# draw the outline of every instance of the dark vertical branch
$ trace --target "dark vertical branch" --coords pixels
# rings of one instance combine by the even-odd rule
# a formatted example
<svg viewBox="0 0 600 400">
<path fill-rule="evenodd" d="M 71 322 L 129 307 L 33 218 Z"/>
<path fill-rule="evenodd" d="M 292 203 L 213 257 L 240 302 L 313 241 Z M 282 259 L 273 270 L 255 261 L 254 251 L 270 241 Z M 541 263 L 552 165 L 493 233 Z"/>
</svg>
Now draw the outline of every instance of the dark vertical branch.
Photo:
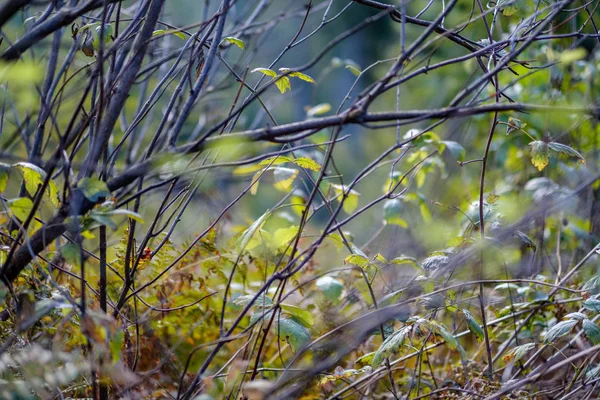
<svg viewBox="0 0 600 400">
<path fill-rule="evenodd" d="M 20 8 L 24 7 L 29 4 L 33 0 L 5 0 L 0 7 L 0 27 L 4 25 Z"/>
<path fill-rule="evenodd" d="M 35 131 L 30 160 L 36 160 L 40 158 L 41 153 L 46 121 L 51 112 L 51 95 L 52 83 L 54 79 L 63 31 L 62 29 L 59 29 L 54 32 L 51 49 L 48 60 L 46 64 L 46 74 L 41 92 L 40 109 L 38 117 L 36 131 Z"/>
<path fill-rule="evenodd" d="M 171 148 L 175 148 L 176 142 L 182 127 L 189 115 L 207 79 L 213 63 L 222 38 L 224 26 L 228 9 L 229 9 L 229 0 L 224 0 L 220 9 L 220 15 L 218 24 L 208 53 L 204 62 L 203 68 L 200 76 L 196 82 L 180 113 L 178 118 L 171 131 L 169 137 L 169 145 Z"/>
<path fill-rule="evenodd" d="M 114 126 L 124 105 L 136 76 L 142 64 L 148 45 L 148 40 L 151 36 L 163 6 L 164 0 L 152 0 L 147 12 L 144 24 L 137 36 L 131 52 L 132 56 L 110 95 L 110 102 L 107 106 L 106 112 L 102 119 L 97 135 L 90 150 L 83 163 L 78 175 L 79 178 L 90 176 L 95 170 L 101 154 L 104 150 L 112 132 Z"/>
</svg>

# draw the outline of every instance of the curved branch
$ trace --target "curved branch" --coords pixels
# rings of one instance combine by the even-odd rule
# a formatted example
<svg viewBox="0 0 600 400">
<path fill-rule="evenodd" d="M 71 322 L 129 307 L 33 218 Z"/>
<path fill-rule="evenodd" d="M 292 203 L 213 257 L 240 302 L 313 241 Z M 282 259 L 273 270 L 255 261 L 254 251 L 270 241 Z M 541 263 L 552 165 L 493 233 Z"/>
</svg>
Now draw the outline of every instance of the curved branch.
<svg viewBox="0 0 600 400">
<path fill-rule="evenodd" d="M 63 8 L 47 20 L 26 33 L 23 37 L 8 48 L 0 57 L 0 59 L 7 61 L 15 60 L 19 58 L 21 54 L 47 36 L 57 30 L 72 23 L 78 17 L 90 11 L 103 6 L 105 0 L 91 0 L 79 7 L 67 7 Z M 0 26 L 2 22 L 2 12 L 7 5 L 0 10 Z M 110 3 L 117 2 L 121 0 L 106 0 Z M 14 1 L 10 3 L 17 3 L 20 1 Z"/>
</svg>

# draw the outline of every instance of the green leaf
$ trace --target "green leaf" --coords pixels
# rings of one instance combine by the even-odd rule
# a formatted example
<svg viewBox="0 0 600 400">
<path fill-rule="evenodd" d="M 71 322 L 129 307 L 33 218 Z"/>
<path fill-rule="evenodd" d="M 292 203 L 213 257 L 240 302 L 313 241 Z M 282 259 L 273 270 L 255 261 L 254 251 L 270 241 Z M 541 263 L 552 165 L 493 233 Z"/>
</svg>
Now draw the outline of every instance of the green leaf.
<svg viewBox="0 0 600 400">
<path fill-rule="evenodd" d="M 94 27 L 100 25 L 100 22 L 91 22 L 93 23 L 89 23 L 81 27 L 78 32 L 81 33 Z"/>
<path fill-rule="evenodd" d="M 94 239 L 96 236 L 89 230 L 85 230 L 81 232 L 81 236 L 85 239 Z"/>
<path fill-rule="evenodd" d="M 370 364 L 376 353 L 377 352 L 370 352 L 368 353 L 367 353 L 355 360 L 355 364 L 364 364 L 368 363 Z"/>
<path fill-rule="evenodd" d="M 394 171 L 386 180 L 386 181 L 383 187 L 383 193 L 386 194 L 390 191 L 394 189 L 400 184 L 400 180 L 403 178 L 403 174 L 399 171 Z"/>
<path fill-rule="evenodd" d="M 0 281 L 0 301 L 5 301 L 6 296 L 9 292 L 9 290 L 6 285 L 5 283 Z M 3 264 L 4 260 L 4 257 L 3 256 L 0 260 Z"/>
<path fill-rule="evenodd" d="M 586 372 L 586 380 L 591 380 L 597 378 L 600 373 L 600 365 L 597 365 L 597 366 L 593 368 L 589 367 Z"/>
<path fill-rule="evenodd" d="M 22 197 L 16 199 L 10 200 L 7 202 L 9 209 L 14 215 L 17 218 L 21 221 L 25 221 L 31 212 L 33 208 L 33 203 L 30 198 Z"/>
<path fill-rule="evenodd" d="M 589 291 L 594 289 L 600 287 L 600 275 L 595 275 L 595 276 L 585 283 L 581 289 L 585 291 Z"/>
<path fill-rule="evenodd" d="M 355 65 L 346 65 L 345 68 L 349 70 L 353 74 L 358 77 L 361 73 L 361 70 Z"/>
<path fill-rule="evenodd" d="M 440 325 L 437 330 L 439 334 L 444 340 L 450 349 L 459 349 L 460 344 L 458 342 L 454 336 L 444 327 Z"/>
<path fill-rule="evenodd" d="M 126 216 L 131 219 L 141 223 L 144 224 L 145 222 L 142 216 L 139 214 L 129 210 L 123 209 L 116 209 L 106 213 L 108 214 L 106 215 L 115 216 Z"/>
<path fill-rule="evenodd" d="M 111 24 L 106 24 L 105 26 L 104 24 L 103 37 L 103 41 L 105 44 L 110 42 L 112 38 L 111 36 L 113 32 L 113 28 Z M 95 32 L 93 42 L 93 47 L 98 50 L 100 43 L 100 34 L 102 30 L 101 24 L 97 24 L 99 25 L 95 28 Z"/>
<path fill-rule="evenodd" d="M 250 324 L 253 325 L 258 322 L 261 321 L 269 320 L 272 316 L 273 310 L 270 310 L 271 307 L 268 306 L 263 309 L 261 309 L 250 316 Z"/>
<path fill-rule="evenodd" d="M 14 164 L 21 172 L 28 192 L 33 197 L 37 191 L 39 185 L 42 185 L 46 177 L 46 172 L 41 168 L 33 164 L 25 162 L 21 162 Z"/>
<path fill-rule="evenodd" d="M 77 188 L 83 193 L 86 198 L 92 202 L 98 202 L 102 198 L 109 197 L 111 193 L 108 188 L 105 182 L 95 178 L 91 178 L 85 177 L 80 180 L 77 184 Z"/>
<path fill-rule="evenodd" d="M 48 184 L 47 190 L 46 194 L 47 194 L 51 202 L 54 206 L 54 207 L 58 207 L 60 204 L 58 189 L 54 181 L 50 180 Z"/>
<path fill-rule="evenodd" d="M 552 142 L 548 144 L 548 146 L 551 150 L 555 151 L 574 157 L 578 158 L 583 164 L 585 164 L 585 160 L 583 156 L 577 151 L 569 146 L 566 145 L 561 143 L 556 142 Z"/>
<path fill-rule="evenodd" d="M 409 326 L 404 326 L 393 333 L 387 338 L 383 342 L 379 348 L 375 353 L 371 361 L 371 366 L 375 367 L 382 363 L 384 359 L 388 358 L 390 356 L 394 353 L 398 351 L 404 343 L 411 329 Z"/>
<path fill-rule="evenodd" d="M 570 319 L 583 320 L 587 319 L 587 316 L 585 314 L 578 312 L 573 312 L 575 313 L 570 313 L 566 315 L 565 314 L 565 319 Z"/>
<path fill-rule="evenodd" d="M 509 17 L 519 12 L 519 8 L 513 3 L 503 7 L 501 11 L 501 13 L 505 16 Z"/>
<path fill-rule="evenodd" d="M 291 316 L 295 318 L 303 325 L 309 329 L 314 323 L 313 315 L 310 312 L 296 306 L 281 303 L 280 306 L 283 311 Z"/>
<path fill-rule="evenodd" d="M 589 298 L 582 303 L 583 308 L 595 312 L 600 312 L 600 300 L 599 300 L 595 298 Z"/>
<path fill-rule="evenodd" d="M 427 204 L 425 201 L 421 201 L 419 206 L 420 212 L 424 222 L 428 223 L 431 222 L 432 218 L 431 213 Z"/>
<path fill-rule="evenodd" d="M 541 172 L 547 165 L 549 161 L 548 148 L 548 143 L 541 141 L 534 141 L 528 144 L 531 148 L 531 161 L 534 166 Z"/>
<path fill-rule="evenodd" d="M 455 336 L 454 336 L 441 324 L 433 321 L 429 321 L 433 327 L 435 332 L 440 336 L 441 336 L 448 346 L 449 348 L 462 350 L 458 341 Z"/>
<path fill-rule="evenodd" d="M 355 265 L 362 268 L 366 267 L 370 263 L 368 259 L 365 257 L 361 255 L 357 254 L 351 254 L 344 259 L 344 263 L 346 264 L 350 264 Z"/>
<path fill-rule="evenodd" d="M 583 330 L 586 336 L 590 341 L 593 345 L 595 345 L 600 344 L 600 329 L 595 323 L 588 319 L 584 319 L 582 324 L 583 326 Z"/>
<path fill-rule="evenodd" d="M 271 69 L 265 68 L 256 68 L 251 71 L 251 73 L 259 72 L 267 76 L 271 77 L 276 78 L 275 83 L 277 87 L 282 94 L 286 92 L 287 90 L 291 90 L 291 85 L 288 77 L 286 76 L 277 77 L 277 73 Z"/>
<path fill-rule="evenodd" d="M 75 266 L 80 266 L 81 262 L 81 249 L 79 245 L 75 243 L 67 243 L 60 248 L 60 252 L 63 257 L 68 264 Z"/>
<path fill-rule="evenodd" d="M 153 32 L 152 36 L 164 35 L 168 35 L 170 34 L 174 35 L 183 40 L 186 40 L 186 36 L 180 31 L 176 30 L 164 30 L 160 29 L 162 30 L 157 30 Z"/>
<path fill-rule="evenodd" d="M 32 196 L 34 196 L 39 186 L 42 185 L 47 175 L 43 169 L 33 164 L 25 162 L 21 162 L 12 165 L 21 170 L 27 191 Z M 51 180 L 50 180 L 46 189 L 46 194 L 49 198 L 52 204 L 56 207 L 59 205 L 58 190 L 55 183 Z"/>
<path fill-rule="evenodd" d="M 439 148 L 439 144 L 441 140 L 438 134 L 432 131 L 429 131 L 422 134 L 421 135 L 419 131 L 415 132 L 420 135 L 412 141 L 412 145 L 416 147 L 420 147 L 428 145 L 434 145 Z M 415 136 L 414 130 L 410 130 L 405 134 L 404 138 L 408 139 Z M 428 154 L 425 152 L 421 153 L 421 157 L 425 156 Z M 418 155 L 420 153 L 414 153 Z"/>
<path fill-rule="evenodd" d="M 389 224 L 398 225 L 404 228 L 408 228 L 408 224 L 401 216 L 404 207 L 402 201 L 399 199 L 388 199 L 384 204 L 383 210 L 384 218 L 384 223 Z"/>
<path fill-rule="evenodd" d="M 241 40 L 237 38 L 233 37 L 226 37 L 222 40 L 235 45 L 241 49 L 244 50 L 245 48 L 245 43 Z"/>
<path fill-rule="evenodd" d="M 534 343 L 527 343 L 516 347 L 507 352 L 503 359 L 505 363 L 512 361 L 516 362 L 523 358 L 528 352 L 535 348 L 536 344 Z"/>
<path fill-rule="evenodd" d="M 351 191 L 348 195 L 344 201 L 343 208 L 344 212 L 348 214 L 350 214 L 357 208 L 358 204 L 358 193 Z"/>
<path fill-rule="evenodd" d="M 398 216 L 402 213 L 404 209 L 404 205 L 401 200 L 396 198 L 397 199 L 390 199 L 385 201 L 383 209 L 384 209 L 384 220 L 388 221 L 388 218 L 392 218 Z"/>
<path fill-rule="evenodd" d="M 123 348 L 124 330 L 119 329 L 110 337 L 110 347 L 111 361 L 114 363 L 118 362 L 121 358 Z"/>
<path fill-rule="evenodd" d="M 495 204 L 498 200 L 501 197 L 494 193 L 490 193 L 486 198 L 486 202 L 491 205 Z"/>
<path fill-rule="evenodd" d="M 113 230 L 117 230 L 118 228 L 117 224 L 111 219 L 109 214 L 105 212 L 100 212 L 96 210 L 91 210 L 89 216 L 94 220 L 101 225 L 106 226 L 112 229 Z"/>
<path fill-rule="evenodd" d="M 527 125 L 527 124 L 520 120 L 509 116 L 508 119 L 506 134 L 507 135 L 516 130 L 520 130 L 524 129 Z"/>
<path fill-rule="evenodd" d="M 58 308 L 72 308 L 71 304 L 61 297 L 44 299 L 34 303 L 33 296 L 22 296 L 20 300 L 21 307 L 17 313 L 18 315 L 18 319 L 17 326 L 19 331 L 22 332 L 28 329 L 45 316 L 50 314 L 54 310 Z"/>
<path fill-rule="evenodd" d="M 429 310 L 435 310 L 440 309 L 445 307 L 446 305 L 445 299 L 443 295 L 439 293 L 438 293 L 422 298 L 421 302 L 426 309 Z M 425 290 L 426 292 L 430 290 Z"/>
<path fill-rule="evenodd" d="M 325 296 L 328 300 L 333 301 L 337 300 L 341 295 L 344 289 L 343 284 L 338 280 L 329 276 L 325 276 L 318 279 L 315 284 L 318 289 L 322 291 Z"/>
<path fill-rule="evenodd" d="M 258 248 L 262 248 L 264 250 L 269 250 L 273 248 L 273 237 L 272 233 L 262 229 L 260 229 L 252 238 L 248 244 L 245 249 L 246 251 L 250 252 L 254 249 Z"/>
<path fill-rule="evenodd" d="M 293 319 L 287 318 L 278 318 L 278 328 L 277 333 L 282 340 L 286 340 L 290 345 L 293 351 L 297 351 L 306 343 L 310 340 L 310 335 L 308 331 L 304 326 L 297 322 Z"/>
<path fill-rule="evenodd" d="M 26 27 L 27 27 L 27 25 L 36 21 L 39 17 L 39 15 L 35 15 L 25 19 L 23 22 L 23 26 Z"/>
<path fill-rule="evenodd" d="M 263 175 L 263 171 L 261 170 L 256 172 L 253 176 L 251 180 L 252 184 L 252 186 L 250 190 L 250 194 L 254 196 L 255 195 L 257 194 L 260 181 L 260 179 Z"/>
<path fill-rule="evenodd" d="M 271 210 L 268 210 L 260 217 L 247 229 L 241 234 L 237 242 L 237 247 L 239 251 L 243 251 L 245 249 L 252 238 L 257 231 L 262 228 L 262 227 L 268 218 L 271 214 Z"/>
<path fill-rule="evenodd" d="M 299 227 L 297 225 L 293 225 L 285 228 L 281 228 L 276 230 L 273 235 L 273 239 L 274 245 L 275 250 L 279 250 L 283 251 L 289 246 L 290 242 L 295 239 L 298 234 Z"/>
<path fill-rule="evenodd" d="M 407 264 L 419 270 L 421 269 L 417 262 L 415 258 L 410 257 L 406 256 L 402 256 L 395 258 L 390 261 L 390 264 L 400 265 Z"/>
<path fill-rule="evenodd" d="M 9 177 L 10 170 L 11 166 L 6 164 L 0 163 L 0 193 L 4 192 L 6 188 Z"/>
<path fill-rule="evenodd" d="M 440 255 L 433 255 L 423 260 L 422 264 L 422 268 L 427 271 L 431 271 L 436 270 L 449 264 L 450 260 L 448 256 Z"/>
<path fill-rule="evenodd" d="M 373 257 L 373 261 L 376 261 L 383 264 L 388 264 L 388 263 L 387 259 L 381 254 L 379 253 L 374 256 L 376 257 Z"/>
<path fill-rule="evenodd" d="M 338 252 L 342 250 L 345 246 L 344 240 L 342 238 L 340 234 L 336 233 L 334 233 L 327 235 L 326 239 L 330 239 L 333 244 Z"/>
<path fill-rule="evenodd" d="M 293 195 L 290 198 L 290 203 L 292 206 L 292 211 L 299 216 L 302 216 L 306 208 L 306 198 L 303 194 L 302 192 L 295 190 Z"/>
<path fill-rule="evenodd" d="M 468 310 L 464 309 L 462 310 L 466 318 L 467 323 L 469 330 L 475 334 L 476 338 L 480 341 L 484 339 L 484 332 L 480 325 L 479 324 Z"/>
<path fill-rule="evenodd" d="M 544 342 L 548 344 L 554 343 L 557 339 L 570 333 L 573 328 L 579 322 L 573 318 L 569 320 L 559 322 L 546 332 L 544 338 Z"/>
<path fill-rule="evenodd" d="M 575 49 L 568 49 L 560 52 L 559 60 L 560 62 L 568 65 L 580 60 L 584 59 L 587 55 L 586 49 L 582 47 L 579 47 Z"/>
<path fill-rule="evenodd" d="M 318 163 L 311 159 L 307 157 L 303 157 L 295 158 L 283 156 L 274 156 L 276 157 L 271 157 L 262 161 L 257 165 L 262 166 L 273 166 L 282 164 L 287 163 L 293 163 L 303 168 L 315 171 L 320 171 L 321 167 Z"/>
<path fill-rule="evenodd" d="M 276 77 L 277 75 L 278 74 L 274 71 L 270 69 L 266 68 L 256 68 L 252 70 L 251 73 L 259 72 L 267 76 L 272 77 Z"/>
<path fill-rule="evenodd" d="M 463 160 L 465 156 L 466 152 L 463 146 L 457 142 L 453 141 L 442 141 L 437 145 L 441 155 L 445 151 L 446 147 L 450 153 L 455 159 L 459 160 Z"/>
<path fill-rule="evenodd" d="M 517 229 L 514 233 L 519 239 L 520 241 L 528 247 L 534 249 L 532 250 L 536 251 L 536 246 L 532 239 L 529 236 L 522 232 L 518 230 Z"/>
<path fill-rule="evenodd" d="M 295 77 L 307 82 L 312 83 L 316 83 L 314 79 L 308 75 L 300 72 L 293 72 L 295 73 L 291 73 L 290 76 Z"/>
<path fill-rule="evenodd" d="M 359 193 L 353 190 L 347 190 L 344 186 L 335 184 L 330 184 L 330 186 L 334 191 L 340 201 L 342 200 L 342 196 L 346 193 L 346 199 L 344 200 L 343 209 L 347 214 L 351 214 L 358 205 L 358 199 Z"/>
<path fill-rule="evenodd" d="M 273 303 L 271 299 L 263 293 L 263 294 L 258 297 L 253 305 L 255 307 L 259 309 L 267 309 L 273 306 Z M 233 303 L 238 306 L 244 307 L 248 305 L 254 299 L 255 295 L 245 295 L 237 297 L 233 301 Z"/>
<path fill-rule="evenodd" d="M 9 83 L 12 89 L 19 88 L 18 92 L 19 96 L 15 96 L 16 105 L 24 104 L 29 107 L 38 102 L 37 96 L 37 92 L 29 93 L 26 91 L 31 90 L 31 85 L 42 82 L 45 76 L 43 63 L 37 62 L 33 60 L 26 60 L 22 58 L 19 62 L 15 62 L 11 63 L 3 62 L 0 74 L 0 81 L 2 84 Z M 20 102 L 23 100 L 18 97 L 28 97 L 31 101 Z M 6 151 L 7 141 L 3 141 L 3 149 Z"/>
</svg>

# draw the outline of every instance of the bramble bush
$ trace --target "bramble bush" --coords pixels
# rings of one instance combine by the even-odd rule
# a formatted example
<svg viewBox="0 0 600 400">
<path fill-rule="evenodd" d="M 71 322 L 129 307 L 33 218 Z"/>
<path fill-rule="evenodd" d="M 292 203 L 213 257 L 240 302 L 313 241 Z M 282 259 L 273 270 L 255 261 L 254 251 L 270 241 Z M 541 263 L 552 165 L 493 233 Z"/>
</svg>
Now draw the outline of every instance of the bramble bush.
<svg viewBox="0 0 600 400">
<path fill-rule="evenodd" d="M 0 279 L 0 397 L 10 399 L 40 398 L 307 399 L 529 399 L 589 398 L 600 395 L 600 246 L 600 35 L 598 31 L 600 1 L 545 0 L 445 1 L 306 0 L 302 2 L 222 0 L 189 1 L 139 0 L 4 0 L 0 5 Z"/>
</svg>

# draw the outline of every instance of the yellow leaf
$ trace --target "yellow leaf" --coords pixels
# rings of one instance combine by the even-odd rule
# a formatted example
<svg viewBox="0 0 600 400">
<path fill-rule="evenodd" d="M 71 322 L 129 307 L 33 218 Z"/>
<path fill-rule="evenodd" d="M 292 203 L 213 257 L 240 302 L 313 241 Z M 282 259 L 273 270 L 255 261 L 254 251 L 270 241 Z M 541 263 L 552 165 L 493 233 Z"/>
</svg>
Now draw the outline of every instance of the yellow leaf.
<svg viewBox="0 0 600 400">
<path fill-rule="evenodd" d="M 322 103 L 308 109 L 306 112 L 307 116 L 310 117 L 321 115 L 326 113 L 330 111 L 332 106 L 328 103 Z"/>
<path fill-rule="evenodd" d="M 280 92 L 283 94 L 288 90 L 291 90 L 291 86 L 290 81 L 288 77 L 281 77 L 275 81 L 275 83 Z"/>
<path fill-rule="evenodd" d="M 183 40 L 186 40 L 186 38 L 184 34 L 180 31 L 176 30 L 157 30 L 153 32 L 152 36 L 165 35 L 171 34 L 174 35 Z"/>
<path fill-rule="evenodd" d="M 312 83 L 316 83 L 314 79 L 308 75 L 298 72 L 294 72 L 290 74 L 290 76 L 299 78 L 300 79 L 307 82 Z"/>
<path fill-rule="evenodd" d="M 357 207 L 359 202 L 358 195 L 355 191 L 354 193 L 351 192 L 345 200 L 343 206 L 343 210 L 348 214 L 352 213 Z"/>
<path fill-rule="evenodd" d="M 260 164 L 256 165 L 257 164 L 253 165 L 249 165 L 243 166 L 238 167 L 233 170 L 233 175 L 245 175 L 256 172 L 257 170 L 261 170 L 262 168 Z"/>
<path fill-rule="evenodd" d="M 252 195 L 256 195 L 258 188 L 259 184 L 259 180 L 261 176 L 262 172 L 262 170 L 255 173 L 252 178 L 252 182 L 254 182 L 250 190 L 250 194 Z"/>
<path fill-rule="evenodd" d="M 303 168 L 308 169 L 314 171 L 320 171 L 321 167 L 317 162 L 307 157 L 300 157 L 292 161 L 295 163 L 295 164 Z"/>
<path fill-rule="evenodd" d="M 370 261 L 366 258 L 360 255 L 356 254 L 352 254 L 350 255 L 344 259 L 344 263 L 347 264 L 351 264 L 355 265 L 359 267 L 364 267 L 368 265 Z"/>
<path fill-rule="evenodd" d="M 276 77 L 277 75 L 278 74 L 274 71 L 267 68 L 256 68 L 252 70 L 251 73 L 259 72 L 265 75 L 272 77 Z"/>
<path fill-rule="evenodd" d="M 549 161 L 548 148 L 548 144 L 542 141 L 535 141 L 528 144 L 531 148 L 531 161 L 534 166 L 541 172 L 547 165 Z"/>
<path fill-rule="evenodd" d="M 292 211 L 298 215 L 298 216 L 302 216 L 306 208 L 306 199 L 302 194 L 301 196 L 301 192 L 296 191 L 294 195 L 291 196 L 290 201 L 290 202 L 292 206 Z"/>
<path fill-rule="evenodd" d="M 286 192 L 290 190 L 293 182 L 297 176 L 300 170 L 287 168 L 279 167 L 274 168 L 274 177 L 275 181 L 274 186 L 277 190 Z"/>
<path fill-rule="evenodd" d="M 262 161 L 257 165 L 262 166 L 272 166 L 282 164 L 289 162 L 293 162 L 293 159 L 289 157 L 283 156 L 279 155 L 281 156 L 276 156 L 268 158 Z"/>
</svg>

